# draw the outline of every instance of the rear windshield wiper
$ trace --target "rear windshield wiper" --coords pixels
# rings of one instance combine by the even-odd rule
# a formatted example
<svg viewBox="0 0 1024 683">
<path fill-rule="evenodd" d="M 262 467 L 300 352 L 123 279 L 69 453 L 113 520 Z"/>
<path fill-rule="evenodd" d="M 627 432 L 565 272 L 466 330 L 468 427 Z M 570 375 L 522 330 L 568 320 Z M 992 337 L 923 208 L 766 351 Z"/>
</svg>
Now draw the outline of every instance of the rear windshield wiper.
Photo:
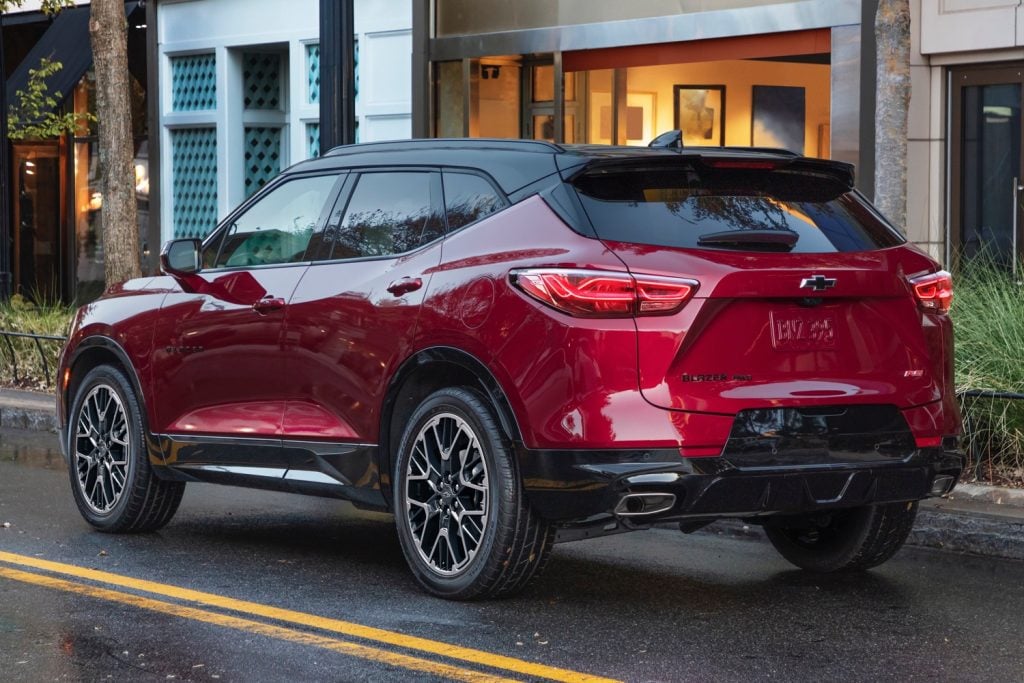
<svg viewBox="0 0 1024 683">
<path fill-rule="evenodd" d="M 729 230 L 701 235 L 698 239 L 698 245 L 732 249 L 746 249 L 751 250 L 788 252 L 793 248 L 799 239 L 798 233 L 790 230 Z"/>
</svg>

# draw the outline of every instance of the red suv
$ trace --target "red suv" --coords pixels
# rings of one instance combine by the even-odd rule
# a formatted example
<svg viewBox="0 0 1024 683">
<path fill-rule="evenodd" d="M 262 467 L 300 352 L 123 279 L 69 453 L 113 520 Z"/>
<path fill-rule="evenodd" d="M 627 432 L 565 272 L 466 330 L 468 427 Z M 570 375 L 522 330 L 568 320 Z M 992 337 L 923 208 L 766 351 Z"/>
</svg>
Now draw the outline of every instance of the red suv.
<svg viewBox="0 0 1024 683">
<path fill-rule="evenodd" d="M 553 543 L 676 522 L 685 533 L 725 516 L 761 525 L 780 553 L 799 567 L 823 572 L 871 567 L 888 559 L 905 541 L 920 499 L 949 492 L 960 474 L 960 419 L 954 397 L 950 275 L 893 229 L 854 188 L 852 167 L 775 150 L 718 148 L 674 150 L 550 145 L 532 141 L 420 140 L 348 146 L 291 168 L 228 216 L 205 240 L 172 240 L 162 253 L 164 275 L 127 282 L 79 311 L 61 361 L 58 406 L 74 498 L 89 524 L 108 532 L 154 530 L 172 519 L 187 481 L 213 482 L 344 498 L 361 507 L 394 512 L 401 546 L 418 583 L 437 596 L 460 599 L 510 594 L 522 588 L 546 563 Z"/>
</svg>

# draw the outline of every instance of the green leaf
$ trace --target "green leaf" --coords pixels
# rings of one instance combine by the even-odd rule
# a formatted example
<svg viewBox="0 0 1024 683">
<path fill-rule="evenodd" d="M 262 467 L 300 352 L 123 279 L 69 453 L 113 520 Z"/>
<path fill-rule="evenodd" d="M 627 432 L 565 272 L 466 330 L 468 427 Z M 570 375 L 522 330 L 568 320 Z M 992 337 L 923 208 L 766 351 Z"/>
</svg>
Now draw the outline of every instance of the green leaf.
<svg viewBox="0 0 1024 683">
<path fill-rule="evenodd" d="M 29 78 L 25 90 L 17 90 L 15 95 L 17 102 L 10 105 L 8 113 L 8 137 L 13 140 L 36 139 L 47 139 L 78 132 L 82 126 L 96 121 L 96 117 L 88 113 L 58 112 L 62 93 L 58 91 L 49 92 L 46 80 L 64 68 L 60 62 L 43 58 L 38 68 L 29 70 Z"/>
</svg>

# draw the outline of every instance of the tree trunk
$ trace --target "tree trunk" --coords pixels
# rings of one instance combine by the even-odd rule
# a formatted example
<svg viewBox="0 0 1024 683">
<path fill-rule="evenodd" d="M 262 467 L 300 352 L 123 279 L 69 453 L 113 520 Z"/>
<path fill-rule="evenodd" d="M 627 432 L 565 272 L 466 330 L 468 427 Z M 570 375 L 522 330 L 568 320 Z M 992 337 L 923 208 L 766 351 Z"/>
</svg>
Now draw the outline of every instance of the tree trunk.
<svg viewBox="0 0 1024 683">
<path fill-rule="evenodd" d="M 910 37 L 911 23 L 909 0 L 880 0 L 875 21 L 875 31 L 877 43 L 877 75 L 875 124 L 876 132 L 875 155 L 875 204 L 888 219 L 901 230 L 906 231 L 908 119 L 911 90 L 910 65 Z"/>
<path fill-rule="evenodd" d="M 141 275 L 134 164 L 134 145 L 131 113 L 129 73 L 127 59 L 127 27 L 123 0 L 91 0 L 89 28 L 95 69 L 99 142 L 99 163 L 103 171 L 102 237 L 105 263 L 105 278 L 107 287 Z"/>
</svg>

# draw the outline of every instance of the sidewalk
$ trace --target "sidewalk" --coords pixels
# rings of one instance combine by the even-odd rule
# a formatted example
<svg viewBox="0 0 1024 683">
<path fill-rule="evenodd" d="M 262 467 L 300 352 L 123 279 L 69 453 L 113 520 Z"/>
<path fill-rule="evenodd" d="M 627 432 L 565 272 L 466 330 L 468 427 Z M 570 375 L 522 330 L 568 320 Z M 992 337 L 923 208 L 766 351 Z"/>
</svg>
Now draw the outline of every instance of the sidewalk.
<svg viewBox="0 0 1024 683">
<path fill-rule="evenodd" d="M 1024 560 L 1024 490 L 968 484 L 960 484 L 949 499 L 930 499 L 922 502 L 915 526 L 908 541 L 912 545 L 937 548 L 986 556 Z M 53 395 L 0 388 L 0 437 L 5 430 L 56 431 L 55 402 Z M 749 538 L 763 538 L 762 530 L 735 520 L 722 520 L 708 527 L 704 533 L 718 533 Z"/>
</svg>

